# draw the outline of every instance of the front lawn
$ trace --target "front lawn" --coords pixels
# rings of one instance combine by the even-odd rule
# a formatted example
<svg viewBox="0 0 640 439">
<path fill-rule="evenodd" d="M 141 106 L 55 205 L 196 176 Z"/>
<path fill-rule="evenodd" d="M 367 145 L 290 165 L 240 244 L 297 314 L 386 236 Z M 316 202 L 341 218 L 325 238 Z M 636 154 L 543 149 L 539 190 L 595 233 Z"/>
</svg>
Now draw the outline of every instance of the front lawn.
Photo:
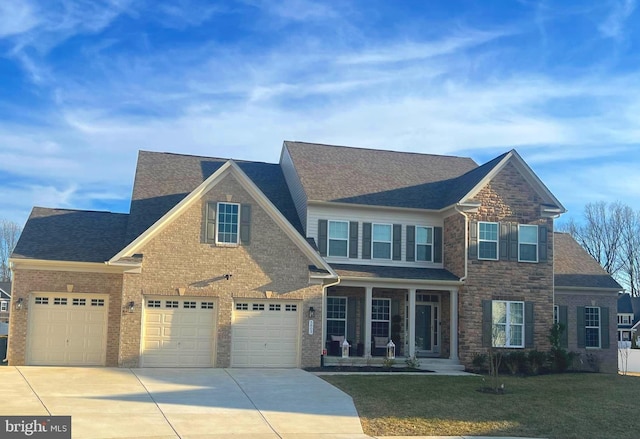
<svg viewBox="0 0 640 439">
<path fill-rule="evenodd" d="M 640 377 L 581 373 L 537 376 L 524 378 L 502 376 L 500 382 L 505 384 L 505 394 L 500 395 L 478 392 L 488 384 L 480 377 L 457 377 L 425 375 L 415 376 L 369 376 L 343 375 L 321 376 L 326 380 L 352 396 L 360 416 L 365 433 L 373 436 L 416 435 L 438 435 L 449 436 L 472 435 L 521 436 L 557 439 L 574 438 L 625 438 L 634 439 L 638 437 L 636 404 L 640 390 Z"/>
</svg>

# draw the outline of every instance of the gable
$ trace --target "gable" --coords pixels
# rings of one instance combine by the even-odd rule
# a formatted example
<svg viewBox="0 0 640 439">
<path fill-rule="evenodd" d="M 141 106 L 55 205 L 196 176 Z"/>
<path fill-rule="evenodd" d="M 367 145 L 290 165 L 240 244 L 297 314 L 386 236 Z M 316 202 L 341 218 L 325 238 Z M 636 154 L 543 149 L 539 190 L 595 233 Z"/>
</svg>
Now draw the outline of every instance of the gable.
<svg viewBox="0 0 640 439">
<path fill-rule="evenodd" d="M 143 248 L 158 234 L 162 232 L 165 228 L 195 205 L 199 211 L 203 212 L 202 202 L 213 189 L 224 182 L 226 186 L 230 181 L 234 181 L 237 186 L 234 191 L 240 187 L 246 192 L 256 205 L 260 206 L 268 214 L 271 219 L 303 253 L 309 261 L 333 274 L 332 270 L 309 244 L 264 194 L 233 161 L 227 161 L 202 183 L 125 248 L 112 258 L 110 263 L 116 263 L 119 259 L 132 256 L 137 253 Z M 233 201 L 233 194 L 224 194 L 225 198 L 217 200 L 222 201 Z M 199 233 L 202 238 L 203 227 L 201 223 Z"/>
</svg>

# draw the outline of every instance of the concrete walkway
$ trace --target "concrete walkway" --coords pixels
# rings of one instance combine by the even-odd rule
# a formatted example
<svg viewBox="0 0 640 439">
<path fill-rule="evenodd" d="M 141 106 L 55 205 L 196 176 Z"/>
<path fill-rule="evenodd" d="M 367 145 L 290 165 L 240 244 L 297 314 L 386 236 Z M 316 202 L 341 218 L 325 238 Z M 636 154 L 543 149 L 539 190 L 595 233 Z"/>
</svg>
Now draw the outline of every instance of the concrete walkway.
<svg viewBox="0 0 640 439">
<path fill-rule="evenodd" d="M 128 369 L 106 368 L 4 367 L 0 369 L 0 380 L 3 384 L 0 415 L 71 415 L 73 439 L 171 438 L 198 439 L 210 438 L 303 439 L 321 438 L 360 439 L 368 438 L 362 431 L 358 415 L 350 397 L 312 374 L 296 369 Z"/>
</svg>

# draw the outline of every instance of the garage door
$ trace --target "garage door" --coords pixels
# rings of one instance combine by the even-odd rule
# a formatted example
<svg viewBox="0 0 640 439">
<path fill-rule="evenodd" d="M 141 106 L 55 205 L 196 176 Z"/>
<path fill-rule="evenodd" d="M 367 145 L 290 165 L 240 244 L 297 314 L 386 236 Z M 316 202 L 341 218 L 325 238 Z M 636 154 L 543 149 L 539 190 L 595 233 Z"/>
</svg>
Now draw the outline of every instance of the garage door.
<svg viewBox="0 0 640 439">
<path fill-rule="evenodd" d="M 299 355 L 299 305 L 291 302 L 272 302 L 244 301 L 235 303 L 232 327 L 232 367 L 297 367 Z"/>
<path fill-rule="evenodd" d="M 33 294 L 30 299 L 29 316 L 29 331 L 27 339 L 27 363 L 31 365 L 105 365 L 106 359 L 106 354 L 108 295 L 52 294 Z"/>
<path fill-rule="evenodd" d="M 198 298 L 169 298 L 151 297 L 146 299 L 145 309 L 142 360 L 142 367 L 213 367 L 213 345 L 215 324 L 214 302 L 210 299 Z"/>
</svg>

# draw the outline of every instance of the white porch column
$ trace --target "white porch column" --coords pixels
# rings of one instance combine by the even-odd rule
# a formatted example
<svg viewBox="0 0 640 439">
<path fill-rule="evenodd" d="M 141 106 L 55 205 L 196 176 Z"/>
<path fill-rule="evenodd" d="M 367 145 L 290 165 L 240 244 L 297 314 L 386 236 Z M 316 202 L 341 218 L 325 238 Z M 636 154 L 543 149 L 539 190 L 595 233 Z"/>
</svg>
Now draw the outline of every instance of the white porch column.
<svg viewBox="0 0 640 439">
<path fill-rule="evenodd" d="M 416 289 L 412 287 L 409 291 L 409 308 L 408 312 L 409 332 L 409 339 L 408 344 L 409 348 L 408 352 L 408 356 L 411 357 L 415 356 L 415 318 L 416 296 Z"/>
<path fill-rule="evenodd" d="M 365 319 L 364 342 L 364 346 L 365 350 L 364 353 L 365 357 L 371 357 L 371 339 L 372 335 L 371 331 L 372 301 L 372 287 L 366 287 L 365 302 Z"/>
<path fill-rule="evenodd" d="M 458 290 L 450 290 L 450 359 L 457 361 L 459 360 L 458 353 Z"/>
</svg>

